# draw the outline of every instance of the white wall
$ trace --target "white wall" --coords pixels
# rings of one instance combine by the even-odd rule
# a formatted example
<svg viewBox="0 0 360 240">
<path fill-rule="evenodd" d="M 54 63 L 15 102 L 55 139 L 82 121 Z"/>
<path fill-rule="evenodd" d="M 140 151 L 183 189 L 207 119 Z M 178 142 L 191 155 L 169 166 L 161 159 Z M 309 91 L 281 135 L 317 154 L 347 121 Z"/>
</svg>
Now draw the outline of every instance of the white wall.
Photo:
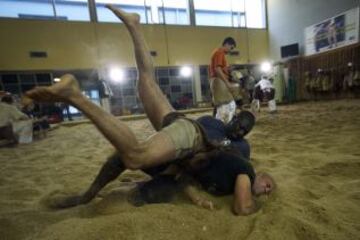
<svg viewBox="0 0 360 240">
<path fill-rule="evenodd" d="M 286 45 L 295 43 L 299 43 L 300 47 L 300 53 L 303 54 L 304 50 L 304 30 L 306 27 L 343 12 L 356 7 L 360 5 L 360 0 L 267 0 L 268 12 L 268 23 L 269 45 L 269 54 L 271 58 L 276 61 L 280 59 L 280 47 Z"/>
</svg>

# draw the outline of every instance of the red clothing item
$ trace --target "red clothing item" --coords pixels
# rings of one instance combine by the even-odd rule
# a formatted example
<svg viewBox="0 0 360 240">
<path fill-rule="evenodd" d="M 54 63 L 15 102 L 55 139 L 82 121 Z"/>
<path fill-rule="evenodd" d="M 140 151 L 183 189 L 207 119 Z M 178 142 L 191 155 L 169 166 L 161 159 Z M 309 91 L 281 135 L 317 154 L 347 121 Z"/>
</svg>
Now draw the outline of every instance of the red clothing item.
<svg viewBox="0 0 360 240">
<path fill-rule="evenodd" d="M 218 48 L 214 50 L 211 57 L 211 61 L 209 69 L 209 76 L 212 77 L 217 77 L 216 71 L 216 67 L 221 67 L 226 76 L 228 76 L 228 67 L 225 55 L 226 54 L 225 49 L 221 48 Z"/>
</svg>

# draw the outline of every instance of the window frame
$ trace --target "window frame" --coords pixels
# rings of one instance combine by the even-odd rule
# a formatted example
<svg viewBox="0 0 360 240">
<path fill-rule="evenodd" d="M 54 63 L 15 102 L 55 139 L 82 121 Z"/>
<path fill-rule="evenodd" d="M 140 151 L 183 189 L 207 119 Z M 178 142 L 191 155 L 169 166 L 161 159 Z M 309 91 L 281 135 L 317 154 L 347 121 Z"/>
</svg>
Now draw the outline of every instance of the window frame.
<svg viewBox="0 0 360 240">
<path fill-rule="evenodd" d="M 49 0 L 49 4 L 51 4 L 52 11 L 53 17 L 52 15 L 51 19 L 49 15 L 49 19 L 33 18 L 10 17 L 6 16 L 0 16 L 0 22 L 1 20 L 12 21 L 34 21 L 61 22 L 67 22 L 84 23 L 88 23 L 97 22 L 96 19 L 96 15 L 94 19 L 94 13 L 93 13 L 91 5 L 93 0 L 87 0 L 87 11 L 89 14 L 89 19 L 85 20 L 78 20 L 64 19 L 57 15 L 56 6 L 56 0 Z M 17 0 L 19 3 L 24 2 L 21 0 Z"/>
<path fill-rule="evenodd" d="M 196 21 L 194 4 L 193 0 L 188 0 L 189 24 L 180 24 L 166 23 L 166 17 L 163 23 L 148 23 L 148 19 L 146 19 L 146 23 L 140 23 L 146 25 L 155 25 L 162 26 L 160 25 L 183 27 L 216 28 L 224 28 L 229 29 L 233 28 L 240 29 L 244 29 L 267 30 L 268 28 L 268 15 L 267 11 L 268 7 L 267 0 L 264 0 L 264 27 L 259 28 L 253 27 L 247 27 L 246 14 L 246 10 L 243 12 L 231 12 L 231 18 L 238 14 L 245 16 L 245 26 L 227 26 L 205 25 L 196 25 Z M 56 15 L 56 10 L 52 10 L 54 14 L 54 19 L 18 18 L 12 17 L 0 16 L 0 20 L 15 21 L 37 21 L 60 22 L 65 22 L 86 23 L 109 24 L 118 24 L 118 22 L 107 22 L 98 20 L 97 11 L 96 7 L 99 3 L 97 5 L 96 0 L 87 0 L 87 6 L 89 14 L 89 20 L 65 20 L 60 18 Z M 56 4 L 55 0 L 51 0 L 52 7 L 54 9 Z M 147 16 L 147 9 L 145 3 L 144 6 L 145 13 Z M 159 8 L 158 11 L 164 12 Z M 231 21 L 233 22 L 233 18 Z"/>
</svg>

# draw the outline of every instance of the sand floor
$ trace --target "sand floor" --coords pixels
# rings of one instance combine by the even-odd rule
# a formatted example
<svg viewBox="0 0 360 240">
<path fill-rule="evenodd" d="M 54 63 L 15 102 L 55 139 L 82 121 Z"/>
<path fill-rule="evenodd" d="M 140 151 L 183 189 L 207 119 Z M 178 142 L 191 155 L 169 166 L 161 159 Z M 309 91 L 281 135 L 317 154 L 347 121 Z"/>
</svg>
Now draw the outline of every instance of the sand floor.
<svg viewBox="0 0 360 240">
<path fill-rule="evenodd" d="M 195 206 L 181 197 L 170 204 L 156 204 L 133 208 L 126 200 L 127 191 L 135 184 L 123 180 L 140 181 L 147 177 L 140 172 L 127 172 L 106 187 L 96 199 L 89 204 L 65 210 L 51 210 L 46 207 L 46 203 L 58 194 L 79 192 L 86 189 L 107 157 L 114 150 L 92 124 L 83 124 L 70 127 L 62 126 L 50 132 L 47 138 L 28 145 L 23 145 L 16 148 L 0 148 L 0 240 L 27 239 L 122 239 L 175 239 L 337 239 L 360 239 L 360 100 L 342 100 L 327 102 L 311 102 L 279 107 L 279 113 L 272 118 L 264 111 L 260 113 L 256 127 L 247 137 L 252 146 L 252 160 L 257 170 L 265 170 L 272 173 L 278 184 L 278 191 L 268 198 L 264 197 L 258 200 L 262 205 L 261 211 L 246 217 L 232 215 L 230 208 L 232 197 L 211 197 L 218 209 L 214 211 L 205 210 Z M 127 122 L 139 138 L 143 139 L 154 132 L 146 119 Z M 194 113 L 191 117 L 198 117 Z"/>
</svg>

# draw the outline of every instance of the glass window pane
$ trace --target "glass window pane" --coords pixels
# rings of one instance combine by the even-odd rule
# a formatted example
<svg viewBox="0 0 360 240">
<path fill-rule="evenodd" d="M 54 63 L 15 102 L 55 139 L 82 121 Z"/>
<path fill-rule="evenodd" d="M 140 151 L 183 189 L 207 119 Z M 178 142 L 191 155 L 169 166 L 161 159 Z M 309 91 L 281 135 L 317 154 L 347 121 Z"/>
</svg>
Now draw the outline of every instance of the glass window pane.
<svg viewBox="0 0 360 240">
<path fill-rule="evenodd" d="M 2 81 L 4 85 L 7 84 L 18 84 L 18 79 L 16 74 L 6 74 L 2 75 Z"/>
<path fill-rule="evenodd" d="M 91 90 L 90 93 L 90 97 L 93 99 L 99 99 L 99 91 L 97 90 Z"/>
<path fill-rule="evenodd" d="M 120 22 L 120 21 L 109 9 L 105 8 L 106 3 L 107 4 L 112 4 L 115 6 L 120 7 L 124 10 L 130 12 L 134 12 L 138 13 L 141 17 L 141 23 L 146 23 L 145 2 L 145 0 L 95 0 L 98 20 L 100 22 Z"/>
<path fill-rule="evenodd" d="M 23 84 L 35 84 L 35 75 L 33 74 L 21 74 L 19 75 L 20 79 L 20 83 Z"/>
<path fill-rule="evenodd" d="M 188 0 L 146 0 L 146 6 L 148 10 L 147 15 L 148 19 L 147 23 L 164 23 L 164 14 L 165 16 L 165 23 L 168 24 L 185 25 L 189 25 L 190 23 L 189 10 L 188 6 L 189 6 Z"/>
<path fill-rule="evenodd" d="M 262 28 L 266 28 L 265 7 L 265 0 L 224 0 L 220 1 L 216 0 L 194 0 L 194 4 L 195 16 L 196 25 L 205 26 L 214 26 L 237 27 Z"/>
<path fill-rule="evenodd" d="M 47 73 L 43 73 L 39 74 L 36 74 L 36 79 L 38 84 L 46 84 L 51 85 L 51 75 Z"/>
<path fill-rule="evenodd" d="M 176 86 L 171 86 L 171 92 L 176 93 L 177 92 L 181 92 L 181 86 L 179 85 L 174 85 Z"/>
<path fill-rule="evenodd" d="M 266 28 L 265 11 L 265 1 L 263 0 L 246 0 L 246 22 L 248 28 Z"/>
<path fill-rule="evenodd" d="M 232 27 L 232 0 L 221 0 L 223 1 L 215 0 L 194 0 L 194 4 L 195 16 L 196 25 L 205 26 L 225 26 Z"/>
<path fill-rule="evenodd" d="M 4 91 L 10 92 L 12 94 L 19 94 L 20 92 L 18 84 L 4 84 Z"/>
<path fill-rule="evenodd" d="M 55 0 L 55 6 L 57 19 L 69 20 L 84 21 L 90 21 L 90 16 L 88 6 L 88 0 Z"/>
<path fill-rule="evenodd" d="M 0 16 L 3 17 L 17 18 L 38 19 L 55 19 L 54 10 L 52 4 L 52 0 L 16 0 L 18 1 L 10 0 L 0 0 Z"/>
<path fill-rule="evenodd" d="M 158 76 L 168 76 L 169 72 L 168 74 L 168 68 L 157 68 L 157 72 L 156 70 Z"/>
<path fill-rule="evenodd" d="M 71 114 L 77 114 L 81 112 L 76 108 L 72 106 L 69 106 L 69 110 Z M 63 114 L 66 115 L 66 110 L 65 111 L 64 109 Z"/>
<path fill-rule="evenodd" d="M 233 26 L 236 27 L 246 27 L 245 10 L 245 0 L 232 0 L 233 20 Z"/>
<path fill-rule="evenodd" d="M 159 80 L 159 84 L 162 85 L 169 85 L 169 78 L 167 77 L 160 77 Z"/>
<path fill-rule="evenodd" d="M 123 89 L 123 95 L 126 96 L 131 95 L 135 95 L 135 89 L 131 88 L 127 88 Z"/>
</svg>

